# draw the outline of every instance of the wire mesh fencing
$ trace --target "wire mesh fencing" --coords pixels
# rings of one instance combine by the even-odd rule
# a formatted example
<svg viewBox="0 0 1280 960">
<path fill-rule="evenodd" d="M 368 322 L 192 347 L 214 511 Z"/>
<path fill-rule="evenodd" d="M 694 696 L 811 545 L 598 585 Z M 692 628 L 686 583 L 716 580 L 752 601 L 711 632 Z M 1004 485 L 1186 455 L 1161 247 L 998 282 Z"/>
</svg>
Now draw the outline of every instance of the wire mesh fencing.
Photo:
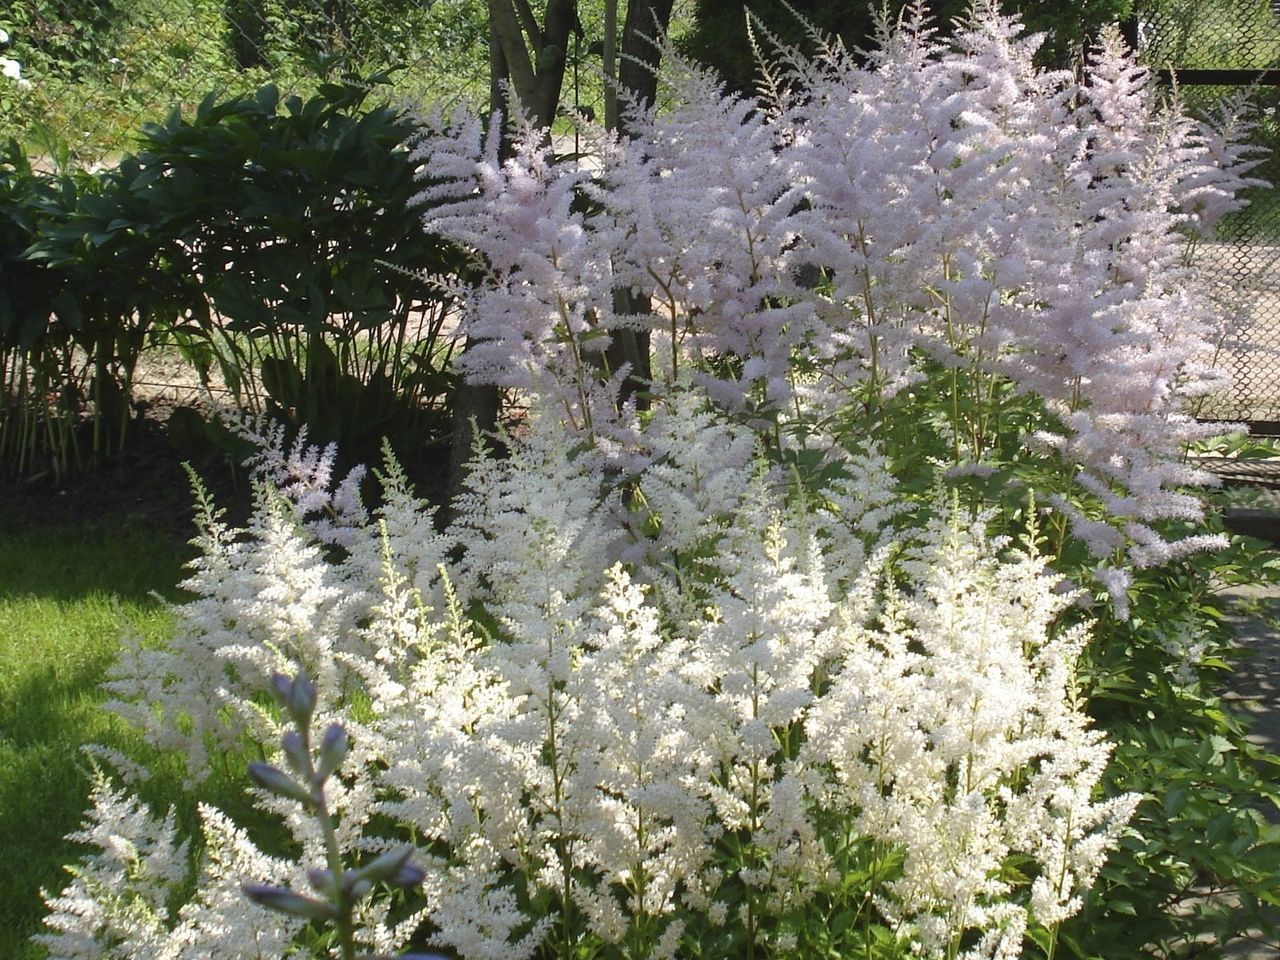
<svg viewBox="0 0 1280 960">
<path fill-rule="evenodd" d="M 1211 119 L 1224 103 L 1246 92 L 1255 124 L 1251 141 L 1261 148 L 1253 175 L 1268 183 L 1247 191 L 1248 207 L 1224 219 L 1213 238 L 1196 249 L 1200 265 L 1224 292 L 1227 308 L 1234 312 L 1235 324 L 1223 340 L 1217 362 L 1231 372 L 1234 381 L 1229 394 L 1215 398 L 1200 411 L 1206 417 L 1248 421 L 1271 433 L 1280 422 L 1280 197 L 1272 185 L 1280 183 L 1280 63 L 1280 0 L 1166 0 L 1139 4 L 1129 31 L 1143 61 L 1176 86 L 1182 102 L 1195 115 Z"/>
</svg>

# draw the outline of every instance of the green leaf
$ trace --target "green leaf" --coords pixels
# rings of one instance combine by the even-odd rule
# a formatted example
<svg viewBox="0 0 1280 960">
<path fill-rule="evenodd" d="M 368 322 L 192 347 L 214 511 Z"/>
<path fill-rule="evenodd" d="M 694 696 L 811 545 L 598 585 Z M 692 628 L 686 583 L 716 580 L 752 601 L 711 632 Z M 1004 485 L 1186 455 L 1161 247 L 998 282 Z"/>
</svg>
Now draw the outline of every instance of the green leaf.
<svg viewBox="0 0 1280 960">
<path fill-rule="evenodd" d="M 274 83 L 269 83 L 257 90 L 254 96 L 255 101 L 264 113 L 274 114 L 279 102 L 279 91 L 277 87 Z"/>
</svg>

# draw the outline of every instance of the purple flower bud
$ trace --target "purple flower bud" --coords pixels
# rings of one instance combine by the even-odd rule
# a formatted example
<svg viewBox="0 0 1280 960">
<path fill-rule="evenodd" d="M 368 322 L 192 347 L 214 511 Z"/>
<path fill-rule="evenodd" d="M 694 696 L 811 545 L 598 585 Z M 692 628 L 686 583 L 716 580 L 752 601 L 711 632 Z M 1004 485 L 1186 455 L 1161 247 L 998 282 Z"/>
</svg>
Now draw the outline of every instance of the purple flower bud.
<svg viewBox="0 0 1280 960">
<path fill-rule="evenodd" d="M 299 784 L 278 768 L 266 763 L 255 762 L 249 764 L 247 770 L 249 777 L 257 784 L 275 795 L 299 801 L 308 807 L 314 806 L 314 800 L 306 788 Z"/>
<path fill-rule="evenodd" d="M 287 706 L 289 701 L 289 695 L 292 683 L 289 677 L 279 672 L 272 673 L 271 682 L 272 690 L 279 703 L 283 706 Z"/>
<path fill-rule="evenodd" d="M 318 868 L 308 869 L 308 880 L 314 890 L 333 900 L 338 888 L 335 877 L 331 870 Z"/>
<path fill-rule="evenodd" d="M 317 702 L 317 695 L 316 686 L 301 668 L 290 685 L 286 706 L 297 726 L 302 730 L 308 727 Z"/>
<path fill-rule="evenodd" d="M 242 890 L 253 901 L 272 910 L 308 920 L 328 921 L 338 918 L 338 910 L 329 903 L 301 896 L 286 889 L 269 885 L 246 882 L 242 884 Z"/>
<path fill-rule="evenodd" d="M 411 864 L 405 864 L 395 875 L 388 879 L 387 883 L 391 886 L 406 889 L 414 888 L 422 884 L 425 878 L 425 872 L 420 868 Z"/>
<path fill-rule="evenodd" d="M 322 785 L 339 765 L 348 752 L 348 742 L 346 732 L 340 724 L 333 723 L 326 729 L 320 749 L 319 758 L 319 763 L 315 771 L 313 782 L 317 786 Z"/>
<path fill-rule="evenodd" d="M 281 740 L 282 747 L 291 769 L 301 775 L 307 775 L 311 765 L 302 737 L 297 731 L 291 730 L 284 734 Z"/>
<path fill-rule="evenodd" d="M 406 866 L 409 859 L 413 852 L 412 847 L 406 846 L 385 852 L 349 875 L 351 882 L 361 878 L 366 878 L 372 881 L 388 881 L 399 873 L 402 868 Z"/>
</svg>

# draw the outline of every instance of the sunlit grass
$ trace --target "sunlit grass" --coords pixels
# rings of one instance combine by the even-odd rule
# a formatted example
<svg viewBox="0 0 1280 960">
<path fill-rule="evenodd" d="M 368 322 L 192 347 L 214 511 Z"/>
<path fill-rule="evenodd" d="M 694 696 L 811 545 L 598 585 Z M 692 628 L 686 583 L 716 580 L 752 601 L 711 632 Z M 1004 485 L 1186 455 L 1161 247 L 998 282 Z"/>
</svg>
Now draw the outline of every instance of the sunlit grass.
<svg viewBox="0 0 1280 960">
<path fill-rule="evenodd" d="M 150 640 L 160 640 L 172 626 L 172 617 L 153 591 L 173 600 L 189 548 L 163 533 L 104 524 L 87 530 L 66 528 L 3 536 L 0 548 L 0 850 L 4 851 L 5 870 L 0 870 L 0 956 L 10 960 L 33 960 L 45 954 L 27 939 L 39 929 L 44 911 L 39 892 L 42 887 L 55 894 L 68 880 L 62 865 L 77 860 L 83 852 L 63 838 L 81 823 L 89 792 L 90 760 L 81 752 L 84 744 L 99 743 L 154 760 L 124 723 L 99 708 L 104 696 L 99 686 L 115 655 L 126 622 Z M 183 795 L 178 767 L 172 759 L 154 764 L 155 776 L 138 791 L 159 810 L 178 800 L 180 821 L 193 826 L 195 798 Z M 244 787 L 238 775 L 224 775 L 200 791 L 201 797 L 235 807 Z"/>
</svg>

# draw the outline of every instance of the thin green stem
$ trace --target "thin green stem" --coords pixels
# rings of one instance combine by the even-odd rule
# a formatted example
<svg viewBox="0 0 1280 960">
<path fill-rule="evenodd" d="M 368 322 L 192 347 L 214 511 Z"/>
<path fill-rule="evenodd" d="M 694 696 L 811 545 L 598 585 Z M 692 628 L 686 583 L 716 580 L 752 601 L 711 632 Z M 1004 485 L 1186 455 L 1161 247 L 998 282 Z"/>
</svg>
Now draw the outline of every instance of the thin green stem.
<svg viewBox="0 0 1280 960">
<path fill-rule="evenodd" d="M 338 893 L 336 927 L 338 932 L 341 960 L 355 960 L 354 925 L 352 915 L 354 904 L 343 882 L 345 870 L 337 837 L 336 827 L 332 816 L 328 810 L 323 786 L 314 788 L 312 801 L 315 809 L 315 817 L 322 830 L 328 869 L 332 873 Z M 306 775 L 308 782 L 315 783 L 315 771 L 311 756 L 311 745 L 310 732 L 308 726 L 301 726 L 299 731 L 303 744 L 303 754 L 306 758 Z"/>
</svg>

